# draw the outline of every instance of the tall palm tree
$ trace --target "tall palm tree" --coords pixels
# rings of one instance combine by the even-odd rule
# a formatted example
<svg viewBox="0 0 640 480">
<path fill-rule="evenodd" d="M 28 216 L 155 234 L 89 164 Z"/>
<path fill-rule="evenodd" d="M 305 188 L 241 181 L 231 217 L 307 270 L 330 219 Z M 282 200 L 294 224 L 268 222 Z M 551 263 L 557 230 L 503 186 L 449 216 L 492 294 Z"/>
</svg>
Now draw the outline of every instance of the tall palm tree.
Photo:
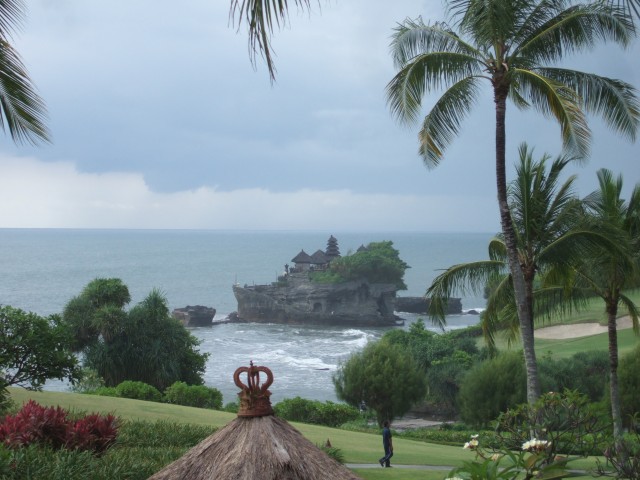
<svg viewBox="0 0 640 480">
<path fill-rule="evenodd" d="M 45 103 L 36 92 L 28 73 L 19 55 L 12 46 L 9 40 L 16 27 L 20 25 L 24 16 L 25 6 L 23 0 L 2 0 L 0 4 L 0 127 L 4 131 L 8 130 L 14 142 L 18 144 L 26 143 L 35 144 L 50 141 L 50 134 L 46 125 L 47 113 Z"/>
<path fill-rule="evenodd" d="M 231 0 L 230 9 L 230 22 L 239 29 L 244 22 L 246 22 L 249 36 L 249 53 L 252 64 L 255 66 L 256 55 L 260 54 L 266 61 L 271 81 L 274 81 L 276 72 L 270 40 L 274 30 L 274 22 L 276 27 L 283 27 L 286 23 L 289 7 L 287 0 Z M 640 0 L 611 0 L 610 4 L 618 6 L 626 11 L 630 18 L 640 17 Z M 296 7 L 310 10 L 310 0 L 294 0 Z"/>
<path fill-rule="evenodd" d="M 621 176 L 615 178 L 610 170 L 602 169 L 597 174 L 600 188 L 586 197 L 584 202 L 589 212 L 595 219 L 597 226 L 615 236 L 618 246 L 623 250 L 622 254 L 613 254 L 607 249 L 602 249 L 585 258 L 576 271 L 575 282 L 571 294 L 583 292 L 583 296 L 596 295 L 604 301 L 608 327 L 610 375 L 610 391 L 614 436 L 617 452 L 621 453 L 620 442 L 622 438 L 622 420 L 617 370 L 618 364 L 617 318 L 621 306 L 631 318 L 634 331 L 639 334 L 639 309 L 628 296 L 623 293 L 625 289 L 640 287 L 640 183 L 636 184 L 627 202 L 621 196 L 623 181 Z"/>
<path fill-rule="evenodd" d="M 508 97 L 520 110 L 532 107 L 545 115 L 556 119 L 560 126 L 564 146 L 573 154 L 585 156 L 588 151 L 590 132 L 586 123 L 585 112 L 599 113 L 612 128 L 635 140 L 640 111 L 633 87 L 619 80 L 554 66 L 569 52 L 587 50 L 600 41 L 612 41 L 626 47 L 634 35 L 633 23 L 624 11 L 601 2 L 575 5 L 566 0 L 451 0 L 450 7 L 460 35 L 444 23 L 426 24 L 421 20 L 407 20 L 396 28 L 391 45 L 393 58 L 399 71 L 387 86 L 388 103 L 394 116 L 408 125 L 419 119 L 423 96 L 444 87 L 445 91 L 424 119 L 419 133 L 420 153 L 426 165 L 432 168 L 439 163 L 447 146 L 459 132 L 461 122 L 475 104 L 485 80 L 490 85 L 495 105 L 495 162 L 497 189 L 502 231 L 513 283 L 527 373 L 527 397 L 531 404 L 538 398 L 540 391 L 533 341 L 532 316 L 524 271 L 521 267 L 516 234 L 508 205 L 505 159 L 506 133 L 506 107 Z"/>
</svg>

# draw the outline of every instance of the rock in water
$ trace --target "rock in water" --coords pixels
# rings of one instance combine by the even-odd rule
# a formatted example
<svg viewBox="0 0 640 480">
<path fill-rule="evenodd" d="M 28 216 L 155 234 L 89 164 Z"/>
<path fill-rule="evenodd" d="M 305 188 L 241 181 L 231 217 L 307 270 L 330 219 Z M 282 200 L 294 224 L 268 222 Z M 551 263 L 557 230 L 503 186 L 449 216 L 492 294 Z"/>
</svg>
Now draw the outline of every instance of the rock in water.
<svg viewBox="0 0 640 480">
<path fill-rule="evenodd" d="M 211 326 L 216 313 L 216 309 L 209 307 L 197 305 L 198 306 L 188 306 L 184 308 L 180 308 L 174 309 L 172 313 L 173 317 L 180 321 L 185 327 L 207 326 Z"/>
</svg>

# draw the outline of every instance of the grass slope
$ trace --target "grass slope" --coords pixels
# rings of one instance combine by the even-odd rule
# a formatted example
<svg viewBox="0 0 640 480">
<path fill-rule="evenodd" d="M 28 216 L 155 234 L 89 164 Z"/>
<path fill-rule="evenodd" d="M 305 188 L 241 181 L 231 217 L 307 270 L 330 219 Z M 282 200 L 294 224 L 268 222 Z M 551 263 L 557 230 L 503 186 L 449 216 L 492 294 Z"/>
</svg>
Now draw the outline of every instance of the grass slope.
<svg viewBox="0 0 640 480">
<path fill-rule="evenodd" d="M 222 427 L 235 418 L 235 414 L 217 411 L 135 400 L 60 392 L 33 392 L 18 388 L 10 388 L 9 390 L 15 402 L 20 405 L 31 399 L 43 405 L 58 405 L 76 412 L 89 412 L 112 413 L 126 420 L 162 421 Z M 381 436 L 306 424 L 292 423 L 308 439 L 315 444 L 320 444 L 329 439 L 334 447 L 341 448 L 347 464 L 375 464 L 382 453 Z M 399 438 L 394 438 L 395 454 L 392 461 L 397 465 L 460 466 L 462 462 L 475 459 L 473 453 L 458 447 L 433 444 Z M 441 480 L 446 478 L 447 471 L 404 468 L 389 469 L 375 468 L 354 468 L 355 472 L 365 480 L 389 479 L 398 480 L 405 480 L 418 478 L 426 480 Z M 581 469 L 593 466 L 592 460 L 580 460 L 572 463 L 572 467 Z M 575 478 L 591 478 L 587 476 Z"/>
</svg>

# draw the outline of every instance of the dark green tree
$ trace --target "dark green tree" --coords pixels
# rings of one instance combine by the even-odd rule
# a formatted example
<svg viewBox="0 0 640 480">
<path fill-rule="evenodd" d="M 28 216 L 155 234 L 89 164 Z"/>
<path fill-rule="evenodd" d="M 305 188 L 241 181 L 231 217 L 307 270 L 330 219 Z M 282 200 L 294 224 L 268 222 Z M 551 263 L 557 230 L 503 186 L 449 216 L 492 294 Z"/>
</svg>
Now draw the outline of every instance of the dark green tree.
<svg viewBox="0 0 640 480">
<path fill-rule="evenodd" d="M 48 379 L 55 379 L 75 381 L 79 379 L 80 371 L 77 360 L 71 348 L 73 339 L 68 329 L 62 324 L 59 316 L 53 315 L 45 318 L 33 313 L 8 306 L 0 306 L 0 390 L 12 385 L 22 386 L 29 389 L 40 390 Z"/>
<path fill-rule="evenodd" d="M 407 351 L 403 350 L 400 346 L 382 340 L 375 342 L 371 342 L 361 351 L 353 354 L 340 366 L 333 378 L 336 393 L 338 398 L 357 408 L 363 400 L 367 406 L 376 412 L 377 421 L 381 426 L 383 421 L 392 419 L 405 413 L 417 402 L 423 399 L 426 392 L 426 385 L 424 372 Z"/>
<path fill-rule="evenodd" d="M 84 352 L 85 366 L 95 370 L 105 381 L 105 386 L 112 387 L 126 380 L 140 381 L 151 385 L 162 391 L 178 380 L 191 385 L 201 385 L 208 354 L 203 354 L 198 351 L 199 340 L 189 333 L 182 324 L 171 316 L 165 295 L 154 289 L 144 300 L 127 312 L 123 308 L 130 300 L 128 289 L 119 279 L 96 279 L 88 284 L 79 296 L 71 300 L 64 309 L 64 318 L 75 334 L 77 346 Z"/>
<path fill-rule="evenodd" d="M 394 61 L 399 70 L 387 87 L 388 102 L 393 115 L 406 124 L 417 123 L 421 115 L 423 98 L 442 88 L 444 92 L 424 118 L 419 135 L 420 153 L 427 167 L 437 167 L 446 148 L 458 134 L 463 120 L 477 102 L 483 85 L 488 84 L 495 106 L 495 166 L 498 200 L 503 238 L 511 276 L 528 378 L 528 401 L 533 404 L 540 394 L 533 338 L 533 315 L 528 298 L 525 274 L 521 267 L 516 234 L 508 202 L 506 172 L 506 109 L 508 98 L 520 109 L 532 108 L 559 123 L 565 147 L 573 154 L 583 157 L 587 154 L 590 136 L 585 112 L 601 114 L 608 125 L 634 140 L 638 127 L 639 107 L 634 88 L 622 81 L 557 66 L 567 54 L 591 49 L 600 41 L 611 41 L 626 47 L 635 35 L 633 23 L 625 10 L 604 2 L 584 2 L 533 0 L 449 0 L 448 4 L 456 30 L 443 23 L 425 24 L 421 19 L 407 20 L 396 28 L 391 45 Z"/>
<path fill-rule="evenodd" d="M 392 241 L 384 241 L 369 243 L 366 248 L 353 254 L 337 258 L 330 263 L 328 274 L 331 281 L 345 281 L 366 279 L 369 283 L 388 283 L 396 285 L 398 289 L 402 290 L 407 288 L 403 280 L 406 269 L 410 267 L 400 258 L 398 250 L 394 248 Z M 324 272 L 318 272 L 313 278 L 320 281 L 327 276 Z"/>
<path fill-rule="evenodd" d="M 521 353 L 517 352 L 507 352 L 481 363 L 470 369 L 461 382 L 458 398 L 461 419 L 466 423 L 476 426 L 485 426 L 497 418 L 500 413 L 508 409 L 526 401 L 526 376 Z"/>
<path fill-rule="evenodd" d="M 114 335 L 118 333 L 124 323 L 126 315 L 125 307 L 131 299 L 128 287 L 118 278 L 97 278 L 88 283 L 80 294 L 69 301 L 63 311 L 63 319 L 69 325 L 76 339 L 76 349 L 81 350 L 89 345 L 98 341 L 100 337 L 108 340 Z"/>
</svg>

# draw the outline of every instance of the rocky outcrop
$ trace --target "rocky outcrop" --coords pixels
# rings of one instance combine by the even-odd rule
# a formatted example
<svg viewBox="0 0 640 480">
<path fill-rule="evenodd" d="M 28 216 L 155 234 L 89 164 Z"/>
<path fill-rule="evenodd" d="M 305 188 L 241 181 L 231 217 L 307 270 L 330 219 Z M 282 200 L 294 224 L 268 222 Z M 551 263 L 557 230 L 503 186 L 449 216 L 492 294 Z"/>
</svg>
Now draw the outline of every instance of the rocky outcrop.
<svg viewBox="0 0 640 480">
<path fill-rule="evenodd" d="M 361 326 L 384 326 L 395 325 L 399 319 L 394 315 L 396 288 L 393 284 L 371 284 L 365 281 L 353 281 L 336 284 L 322 284 L 311 282 L 307 273 L 292 273 L 272 285 L 233 286 L 233 291 L 238 303 L 237 317 L 238 321 L 268 323 Z"/>
<path fill-rule="evenodd" d="M 428 311 L 430 300 L 424 297 L 397 297 L 395 303 L 396 311 L 400 312 L 411 313 L 426 314 Z M 447 314 L 462 314 L 462 304 L 460 298 L 450 298 L 448 305 Z"/>
<path fill-rule="evenodd" d="M 216 313 L 216 309 L 204 306 L 188 306 L 184 308 L 180 308 L 174 309 L 172 313 L 173 317 L 180 321 L 185 327 L 211 326 Z"/>
</svg>

